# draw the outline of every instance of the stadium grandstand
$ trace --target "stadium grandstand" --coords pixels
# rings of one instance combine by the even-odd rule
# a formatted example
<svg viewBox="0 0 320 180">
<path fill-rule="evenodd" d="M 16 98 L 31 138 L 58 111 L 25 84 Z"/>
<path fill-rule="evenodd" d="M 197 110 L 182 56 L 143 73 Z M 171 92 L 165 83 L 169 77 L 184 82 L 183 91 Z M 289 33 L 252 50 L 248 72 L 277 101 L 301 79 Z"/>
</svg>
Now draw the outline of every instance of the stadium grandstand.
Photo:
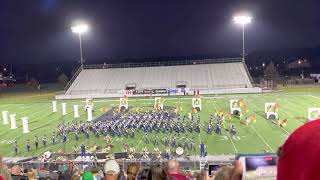
<svg viewBox="0 0 320 180">
<path fill-rule="evenodd" d="M 149 63 L 117 64 L 87 65 L 80 68 L 65 88 L 65 94 L 56 96 L 57 99 L 62 99 L 85 98 L 120 97 L 124 94 L 136 95 L 137 96 L 145 94 L 161 95 L 165 94 L 169 95 L 174 94 L 178 95 L 189 94 L 199 90 L 201 94 L 218 94 L 241 93 L 256 93 L 261 92 L 261 88 L 254 88 L 252 84 L 250 75 L 245 64 L 241 58 L 228 58 L 224 59 L 191 60 L 180 62 Z"/>
</svg>

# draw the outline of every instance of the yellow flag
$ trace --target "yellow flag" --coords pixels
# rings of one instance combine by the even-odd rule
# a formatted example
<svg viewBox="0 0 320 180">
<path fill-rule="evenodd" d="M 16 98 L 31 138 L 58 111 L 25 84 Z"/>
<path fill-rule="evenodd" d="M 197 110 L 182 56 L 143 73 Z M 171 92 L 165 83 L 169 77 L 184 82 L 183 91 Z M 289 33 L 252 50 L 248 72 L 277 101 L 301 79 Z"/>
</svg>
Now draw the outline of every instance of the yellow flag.
<svg viewBox="0 0 320 180">
<path fill-rule="evenodd" d="M 192 112 L 197 113 L 197 109 L 193 107 L 192 110 Z"/>
<path fill-rule="evenodd" d="M 278 103 L 276 103 L 274 107 L 275 112 L 278 112 L 280 107 Z"/>
<path fill-rule="evenodd" d="M 244 104 L 243 109 L 244 107 L 245 112 L 247 112 L 248 114 L 249 110 L 248 106 Z"/>
<path fill-rule="evenodd" d="M 244 102 L 242 98 L 241 97 L 238 101 L 240 107 L 242 107 L 244 104 Z"/>
<path fill-rule="evenodd" d="M 191 118 L 191 113 L 188 113 L 188 116 L 190 120 Z"/>
<path fill-rule="evenodd" d="M 228 119 L 231 120 L 232 117 L 231 112 L 227 112 L 229 113 L 226 115 L 228 115 Z"/>
<path fill-rule="evenodd" d="M 254 113 L 253 116 L 252 114 L 250 118 L 253 123 L 256 123 L 256 115 Z"/>
</svg>

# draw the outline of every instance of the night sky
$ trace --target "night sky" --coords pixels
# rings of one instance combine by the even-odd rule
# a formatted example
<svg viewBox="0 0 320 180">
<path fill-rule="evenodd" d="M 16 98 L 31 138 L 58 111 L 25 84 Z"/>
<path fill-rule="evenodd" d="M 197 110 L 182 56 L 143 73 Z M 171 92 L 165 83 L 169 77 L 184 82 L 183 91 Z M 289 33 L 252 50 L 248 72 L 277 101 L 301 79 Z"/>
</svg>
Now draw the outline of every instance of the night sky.
<svg viewBox="0 0 320 180">
<path fill-rule="evenodd" d="M 240 12 L 248 12 L 254 17 L 253 22 L 246 29 L 247 51 L 251 52 L 259 50 L 273 50 L 281 48 L 310 47 L 320 45 L 320 1 L 298 0 L 255 0 L 251 1 L 229 0 L 143 0 L 117 0 L 111 1 L 103 0 L 1 0 L 0 5 L 0 63 L 39 63 L 59 61 L 79 61 L 79 47 L 77 36 L 71 32 L 70 27 L 75 20 L 83 20 L 90 24 L 90 31 L 83 36 L 84 55 L 88 62 L 101 59 L 106 57 L 113 58 L 129 57 L 140 58 L 151 56 L 172 56 L 215 53 L 236 53 L 241 51 L 242 40 L 241 27 L 232 23 L 232 16 Z"/>
</svg>

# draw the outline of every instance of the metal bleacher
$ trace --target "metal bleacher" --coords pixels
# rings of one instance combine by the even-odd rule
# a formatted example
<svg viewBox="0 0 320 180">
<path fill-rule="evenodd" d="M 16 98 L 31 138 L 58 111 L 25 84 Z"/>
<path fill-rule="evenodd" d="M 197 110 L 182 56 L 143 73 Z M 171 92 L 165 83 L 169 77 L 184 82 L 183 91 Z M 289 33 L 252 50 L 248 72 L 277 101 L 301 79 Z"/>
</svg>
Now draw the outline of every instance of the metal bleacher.
<svg viewBox="0 0 320 180">
<path fill-rule="evenodd" d="M 127 84 L 134 84 L 138 90 L 147 89 L 161 89 L 176 88 L 179 81 L 180 82 L 184 82 L 189 90 L 200 90 L 204 93 L 211 94 L 218 90 L 222 93 L 224 88 L 227 93 L 235 89 L 247 92 L 249 89 L 253 89 L 252 83 L 245 64 L 241 58 L 233 58 L 231 59 L 216 59 L 187 61 L 181 62 L 151 63 L 134 64 L 100 65 L 94 65 L 84 66 L 83 69 L 73 80 L 65 91 L 65 95 L 70 97 L 73 95 L 81 95 L 99 94 L 99 96 L 110 95 L 115 96 L 116 93 L 123 95 L 123 92 L 126 88 Z"/>
</svg>

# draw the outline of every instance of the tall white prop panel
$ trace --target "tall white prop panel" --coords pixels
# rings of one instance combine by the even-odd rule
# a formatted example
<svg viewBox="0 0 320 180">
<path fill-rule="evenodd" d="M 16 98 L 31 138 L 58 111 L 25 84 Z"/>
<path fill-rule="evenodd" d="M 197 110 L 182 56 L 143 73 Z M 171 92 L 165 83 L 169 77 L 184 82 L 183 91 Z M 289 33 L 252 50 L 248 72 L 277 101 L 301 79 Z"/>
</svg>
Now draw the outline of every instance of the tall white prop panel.
<svg viewBox="0 0 320 180">
<path fill-rule="evenodd" d="M 29 133 L 30 131 L 29 130 L 28 121 L 28 117 L 22 117 L 21 120 L 22 118 L 23 129 L 23 133 Z"/>
<path fill-rule="evenodd" d="M 87 121 L 92 121 L 93 119 L 92 109 L 93 108 L 89 107 L 87 109 L 88 118 Z"/>
<path fill-rule="evenodd" d="M 74 118 L 76 118 L 80 117 L 79 114 L 79 112 L 78 105 L 73 105 L 74 114 Z"/>
<path fill-rule="evenodd" d="M 312 107 L 314 108 L 309 108 L 308 111 L 308 121 L 312 121 L 320 118 L 320 108 L 316 107 Z"/>
<path fill-rule="evenodd" d="M 196 109 L 198 110 L 196 111 L 201 111 L 202 109 L 201 98 L 192 98 L 192 107 Z"/>
<path fill-rule="evenodd" d="M 119 107 L 120 109 L 124 108 L 126 111 L 128 108 L 128 100 L 125 98 L 120 98 L 119 101 Z"/>
<path fill-rule="evenodd" d="M 276 103 L 272 102 L 274 103 L 265 103 L 265 110 L 266 118 L 269 119 L 278 119 L 278 114 L 277 112 Z"/>
<path fill-rule="evenodd" d="M 154 108 L 158 109 L 159 107 L 162 111 L 163 107 L 163 97 L 155 97 L 155 101 Z"/>
<path fill-rule="evenodd" d="M 8 124 L 8 111 L 2 111 L 3 119 L 3 124 L 6 125 Z"/>
<path fill-rule="evenodd" d="M 52 112 L 57 112 L 57 101 L 52 101 L 52 109 L 53 107 Z"/>
<path fill-rule="evenodd" d="M 66 115 L 67 114 L 66 109 L 66 103 L 62 103 L 62 115 Z"/>
<path fill-rule="evenodd" d="M 16 123 L 16 114 L 11 114 L 10 117 L 11 125 L 11 129 L 16 129 L 17 128 Z"/>
<path fill-rule="evenodd" d="M 91 107 L 92 111 L 94 110 L 94 106 L 93 99 L 91 98 L 87 98 L 86 101 L 86 103 L 84 107 L 84 108 L 86 112 L 88 108 Z"/>
<path fill-rule="evenodd" d="M 239 103 L 239 99 L 233 99 L 231 100 L 230 101 L 230 110 L 231 114 L 236 115 L 238 112 L 240 115 L 241 111 L 240 105 Z"/>
</svg>

